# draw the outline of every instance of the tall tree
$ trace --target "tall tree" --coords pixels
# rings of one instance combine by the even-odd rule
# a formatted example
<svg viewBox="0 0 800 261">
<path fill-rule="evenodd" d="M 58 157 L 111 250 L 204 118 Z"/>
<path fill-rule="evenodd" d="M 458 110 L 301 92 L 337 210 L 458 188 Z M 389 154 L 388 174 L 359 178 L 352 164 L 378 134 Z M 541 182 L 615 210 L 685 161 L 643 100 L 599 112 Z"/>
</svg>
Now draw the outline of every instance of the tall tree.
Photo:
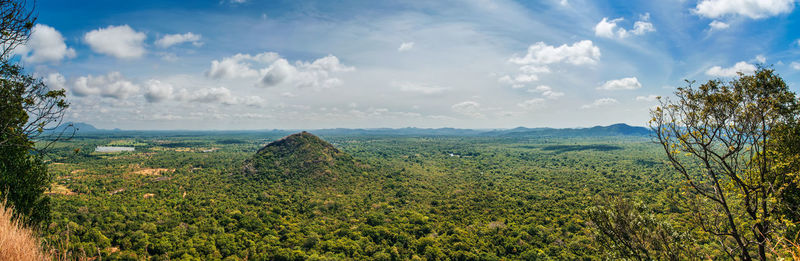
<svg viewBox="0 0 800 261">
<path fill-rule="evenodd" d="M 650 212 L 643 204 L 622 198 L 610 198 L 607 204 L 596 206 L 588 209 L 587 214 L 591 221 L 591 225 L 595 232 L 595 239 L 601 246 L 610 250 L 606 254 L 609 259 L 649 260 L 676 260 L 699 259 L 701 256 L 694 247 L 694 242 L 688 234 L 679 232 L 673 228 L 671 224 L 660 219 Z"/>
<path fill-rule="evenodd" d="M 686 179 L 687 205 L 691 208 L 697 227 L 717 237 L 719 243 L 728 255 L 744 260 L 767 259 L 767 247 L 779 230 L 780 216 L 774 214 L 780 207 L 779 201 L 792 183 L 790 173 L 778 167 L 784 157 L 777 157 L 774 139 L 780 130 L 796 124 L 798 117 L 798 105 L 796 95 L 789 90 L 785 82 L 771 69 L 761 67 L 752 75 L 740 75 L 731 81 L 712 80 L 695 88 L 692 82 L 676 91 L 674 100 L 666 99 L 661 100 L 661 105 L 652 111 L 651 127 L 672 165 Z"/>
<path fill-rule="evenodd" d="M 61 133 L 51 137 L 45 137 L 44 133 L 60 124 L 68 104 L 65 100 L 65 90 L 51 90 L 39 79 L 24 72 L 23 68 L 15 63 L 11 56 L 15 47 L 25 44 L 37 17 L 33 16 L 33 7 L 29 8 L 25 1 L 13 0 L 0 0 L 0 63 L 0 200 L 4 200 L 15 208 L 15 216 L 23 219 L 25 223 L 33 224 L 46 219 L 49 213 L 48 199 L 44 194 L 51 181 L 41 155 L 41 143 L 37 149 L 36 141 L 52 140 L 62 137 Z"/>
</svg>

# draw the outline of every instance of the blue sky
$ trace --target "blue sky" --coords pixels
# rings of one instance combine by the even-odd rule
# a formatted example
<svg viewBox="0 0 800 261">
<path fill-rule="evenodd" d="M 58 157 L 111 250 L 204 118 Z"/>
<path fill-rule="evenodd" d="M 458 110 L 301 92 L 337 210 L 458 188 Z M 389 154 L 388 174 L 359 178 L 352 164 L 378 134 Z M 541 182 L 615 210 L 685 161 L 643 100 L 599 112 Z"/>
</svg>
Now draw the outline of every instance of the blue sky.
<svg viewBox="0 0 800 261">
<path fill-rule="evenodd" d="M 28 45 L 16 51 L 27 69 L 44 79 L 53 88 L 67 88 L 71 105 L 67 120 L 87 122 L 103 128 L 144 129 L 222 129 L 424 127 L 493 128 L 530 127 L 576 127 L 622 123 L 645 125 L 656 96 L 668 96 L 687 79 L 701 82 L 715 78 L 728 79 L 738 71 L 751 72 L 757 64 L 771 65 L 797 92 L 800 81 L 800 28 L 796 0 L 717 0 L 609 1 L 549 0 L 524 2 L 481 0 L 451 1 L 213 1 L 38 1 L 39 20 Z"/>
</svg>

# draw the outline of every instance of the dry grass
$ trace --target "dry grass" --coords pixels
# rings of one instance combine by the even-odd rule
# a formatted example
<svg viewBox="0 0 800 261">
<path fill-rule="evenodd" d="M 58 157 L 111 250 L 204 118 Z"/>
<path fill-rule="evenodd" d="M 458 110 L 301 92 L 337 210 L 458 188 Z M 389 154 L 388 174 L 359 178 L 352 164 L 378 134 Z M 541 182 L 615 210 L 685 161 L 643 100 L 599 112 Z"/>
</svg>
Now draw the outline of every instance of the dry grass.
<svg viewBox="0 0 800 261">
<path fill-rule="evenodd" d="M 70 196 L 78 194 L 73 191 L 72 191 L 65 186 L 61 184 L 60 184 L 55 183 L 51 185 L 51 187 L 50 191 L 44 193 L 47 194 L 57 194 Z"/>
<path fill-rule="evenodd" d="M 0 201 L 0 260 L 17 260 L 21 261 L 34 260 L 50 260 L 51 258 L 44 254 L 40 248 L 40 243 L 33 231 L 24 227 L 17 222 L 12 220 L 12 209 L 6 207 L 4 203 Z"/>
<path fill-rule="evenodd" d="M 173 172 L 174 170 L 175 169 L 159 168 L 143 168 L 141 169 L 133 172 L 133 174 L 139 175 L 150 176 L 157 176 L 167 172 Z"/>
</svg>

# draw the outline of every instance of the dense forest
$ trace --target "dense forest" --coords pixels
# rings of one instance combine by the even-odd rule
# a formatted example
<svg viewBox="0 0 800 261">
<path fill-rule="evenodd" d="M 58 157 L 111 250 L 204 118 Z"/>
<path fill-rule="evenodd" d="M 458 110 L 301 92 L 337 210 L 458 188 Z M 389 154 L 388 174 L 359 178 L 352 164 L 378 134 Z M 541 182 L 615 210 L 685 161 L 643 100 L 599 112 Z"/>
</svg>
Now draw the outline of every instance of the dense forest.
<svg viewBox="0 0 800 261">
<path fill-rule="evenodd" d="M 53 146 L 49 166 L 56 176 L 52 191 L 53 213 L 44 230 L 48 244 L 63 252 L 108 260 L 176 260 L 288 260 L 363 259 L 386 260 L 423 259 L 429 260 L 574 259 L 601 259 L 605 252 L 594 241 L 595 234 L 589 226 L 587 209 L 612 196 L 638 199 L 659 215 L 679 221 L 682 209 L 669 198 L 679 179 L 665 164 L 662 153 L 649 136 L 624 135 L 569 138 L 554 136 L 519 135 L 469 136 L 441 135 L 332 135 L 319 138 L 305 132 L 280 140 L 286 133 L 204 133 L 112 132 L 82 135 Z M 93 152 L 96 145 L 135 146 L 135 152 L 103 153 Z"/>
</svg>

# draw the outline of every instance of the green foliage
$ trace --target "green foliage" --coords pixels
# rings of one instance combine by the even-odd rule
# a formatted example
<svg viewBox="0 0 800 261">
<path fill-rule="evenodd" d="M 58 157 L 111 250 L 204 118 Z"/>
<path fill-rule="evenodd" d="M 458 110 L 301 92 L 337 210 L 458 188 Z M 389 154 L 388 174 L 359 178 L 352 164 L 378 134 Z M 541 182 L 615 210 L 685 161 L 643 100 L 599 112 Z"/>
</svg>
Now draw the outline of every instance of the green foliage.
<svg viewBox="0 0 800 261">
<path fill-rule="evenodd" d="M 277 133 L 206 134 L 133 133 L 93 134 L 54 144 L 51 155 L 57 183 L 69 191 L 53 195 L 53 221 L 44 233 L 49 242 L 60 242 L 69 224 L 70 246 L 62 251 L 98 256 L 105 260 L 133 259 L 244 260 L 436 260 L 496 260 L 599 259 L 606 250 L 595 244 L 586 211 L 602 197 L 622 194 L 634 197 L 648 197 L 644 203 L 666 218 L 680 220 L 681 209 L 666 199 L 679 177 L 670 175 L 660 159 L 659 148 L 643 137 L 587 138 L 553 138 L 463 137 L 324 136 L 330 143 L 302 134 L 294 145 L 264 146 L 284 135 Z M 97 154 L 91 148 L 124 138 L 147 144 L 130 153 Z M 282 171 L 241 175 L 243 163 L 263 159 L 273 160 L 260 163 Z M 164 146 L 173 143 L 192 144 L 189 150 Z M 145 169 L 168 169 L 158 174 L 142 174 Z M 217 151 L 203 154 L 198 148 L 219 147 Z M 108 247 L 92 228 L 110 240 Z"/>
<path fill-rule="evenodd" d="M 293 134 L 273 142 L 262 148 L 249 160 L 245 164 L 244 170 L 249 174 L 261 177 L 273 178 L 286 178 L 290 180 L 314 183 L 323 180 L 338 179 L 341 174 L 358 174 L 353 158 L 349 155 L 340 151 L 327 142 L 305 131 L 300 133 Z"/>
<path fill-rule="evenodd" d="M 659 219 L 656 215 L 652 214 L 645 205 L 617 198 L 605 205 L 590 208 L 587 213 L 592 222 L 599 243 L 608 250 L 608 257 L 612 259 L 661 260 L 677 260 L 700 259 L 697 249 L 693 249 L 695 244 L 688 233 L 676 231 L 670 223 Z"/>
<path fill-rule="evenodd" d="M 3 62 L 0 66 L 0 128 L 0 185 L 0 200 L 6 200 L 15 210 L 14 215 L 23 219 L 25 223 L 36 224 L 47 219 L 49 214 L 49 200 L 43 194 L 50 184 L 50 177 L 39 153 L 34 147 L 34 141 L 44 130 L 47 125 L 59 120 L 64 109 L 68 106 L 64 100 L 65 90 L 50 90 L 38 79 L 24 73 L 21 67 Z"/>
<path fill-rule="evenodd" d="M 683 201 L 692 212 L 695 226 L 717 237 L 721 251 L 744 260 L 758 259 L 768 260 L 768 242 L 775 242 L 789 227 L 780 212 L 788 210 L 782 204 L 791 201 L 797 191 L 795 159 L 798 155 L 792 129 L 796 128 L 800 110 L 796 96 L 773 70 L 768 68 L 760 68 L 752 75 L 741 75 L 729 82 L 712 80 L 697 87 L 689 86 L 677 89 L 675 101 L 663 100 L 661 106 L 652 111 L 651 127 L 674 169 L 685 178 Z"/>
</svg>

